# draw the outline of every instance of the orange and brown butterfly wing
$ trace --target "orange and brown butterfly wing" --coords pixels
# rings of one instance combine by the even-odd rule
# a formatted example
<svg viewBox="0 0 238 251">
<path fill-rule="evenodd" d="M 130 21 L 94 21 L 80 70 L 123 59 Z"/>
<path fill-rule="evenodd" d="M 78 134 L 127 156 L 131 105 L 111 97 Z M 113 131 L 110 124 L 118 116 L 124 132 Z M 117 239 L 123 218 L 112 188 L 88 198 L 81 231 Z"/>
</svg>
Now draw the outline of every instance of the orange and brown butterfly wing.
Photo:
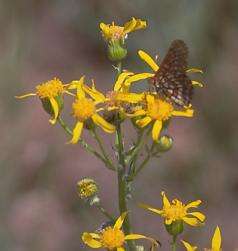
<svg viewBox="0 0 238 251">
<path fill-rule="evenodd" d="M 180 40 L 176 40 L 172 42 L 170 47 L 163 61 L 162 62 L 158 71 L 155 75 L 154 82 L 155 88 L 158 94 L 167 100 L 176 105 L 181 106 L 187 106 L 190 104 L 193 92 L 193 88 L 192 83 L 188 76 L 186 74 L 187 67 L 188 65 L 187 61 L 188 57 L 188 49 L 184 41 Z"/>
</svg>

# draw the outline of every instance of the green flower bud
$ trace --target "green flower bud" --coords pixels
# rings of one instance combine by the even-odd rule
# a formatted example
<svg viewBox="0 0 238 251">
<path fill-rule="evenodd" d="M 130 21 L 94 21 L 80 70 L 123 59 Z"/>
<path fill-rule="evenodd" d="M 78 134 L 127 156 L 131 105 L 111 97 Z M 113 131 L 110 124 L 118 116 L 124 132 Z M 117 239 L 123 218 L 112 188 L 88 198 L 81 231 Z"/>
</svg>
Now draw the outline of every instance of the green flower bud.
<svg viewBox="0 0 238 251">
<path fill-rule="evenodd" d="M 44 109 L 49 115 L 53 116 L 54 114 L 54 112 L 50 101 L 49 98 L 40 98 L 40 99 L 42 103 L 42 105 Z M 61 95 L 59 95 L 54 98 L 56 101 L 58 105 L 59 109 L 59 114 L 62 109 L 63 109 L 64 105 L 63 99 Z"/>
<path fill-rule="evenodd" d="M 173 139 L 169 136 L 165 135 L 161 137 L 160 138 L 157 144 L 157 147 L 160 152 L 164 152 L 169 151 L 172 147 L 173 143 Z"/>
<path fill-rule="evenodd" d="M 120 42 L 121 41 L 111 41 L 108 45 L 108 57 L 111 61 L 115 62 L 113 61 L 120 61 L 125 58 L 127 54 L 127 50 L 124 48 L 122 46 Z"/>
<path fill-rule="evenodd" d="M 169 234 L 175 237 L 183 232 L 183 221 L 181 220 L 175 220 L 177 221 L 173 221 L 170 225 L 165 224 L 166 229 Z"/>
</svg>

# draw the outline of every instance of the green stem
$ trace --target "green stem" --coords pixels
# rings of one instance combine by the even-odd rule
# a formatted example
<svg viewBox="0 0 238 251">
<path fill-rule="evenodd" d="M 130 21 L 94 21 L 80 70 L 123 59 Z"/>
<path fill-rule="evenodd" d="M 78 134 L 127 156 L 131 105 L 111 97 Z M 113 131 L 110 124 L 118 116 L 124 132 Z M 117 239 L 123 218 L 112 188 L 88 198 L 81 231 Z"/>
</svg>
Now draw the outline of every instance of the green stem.
<svg viewBox="0 0 238 251">
<path fill-rule="evenodd" d="M 101 160 L 102 161 L 107 165 L 107 160 L 100 154 L 91 146 L 84 141 L 85 140 L 80 139 L 79 142 L 83 148 L 87 151 L 91 153 Z M 71 130 L 66 124 L 61 117 L 58 117 L 58 122 L 65 131 L 68 134 L 72 136 L 73 134 Z"/>
<path fill-rule="evenodd" d="M 137 176 L 137 175 L 141 170 L 145 168 L 147 164 L 151 157 L 153 157 L 153 152 L 155 145 L 155 143 L 153 142 L 149 151 L 147 154 L 147 155 L 144 160 L 143 160 L 141 164 L 135 172 L 135 175 L 134 173 L 133 177 Z"/>
<path fill-rule="evenodd" d="M 173 239 L 171 244 L 172 250 L 172 251 L 176 251 L 176 240 L 177 236 L 173 236 Z"/>
<path fill-rule="evenodd" d="M 103 146 L 101 139 L 97 133 L 95 129 L 93 131 L 92 129 L 92 134 L 93 136 L 96 140 L 103 155 L 105 160 L 107 161 L 107 167 L 112 170 L 116 170 L 116 169 L 110 158 L 108 156 Z"/>
<path fill-rule="evenodd" d="M 125 212 L 128 212 L 127 203 L 127 198 L 126 200 L 127 194 L 127 182 L 125 176 L 126 167 L 125 163 L 124 148 L 122 140 L 121 128 L 119 120 L 116 127 L 116 137 L 118 153 L 118 160 L 119 164 L 117 169 L 118 177 L 118 189 L 119 205 L 120 215 Z M 130 220 L 128 214 L 127 215 L 124 221 L 123 226 L 124 233 L 127 235 L 131 233 L 131 229 Z M 135 249 L 135 245 L 133 241 L 128 241 L 128 247 L 130 251 L 134 251 Z"/>
<path fill-rule="evenodd" d="M 100 204 L 95 206 L 102 212 L 103 216 L 104 214 L 109 220 L 114 221 L 115 220 L 113 216 L 111 216 Z"/>
<path fill-rule="evenodd" d="M 124 148 L 123 139 L 121 128 L 120 114 L 117 115 L 116 124 L 116 144 L 118 156 L 118 165 L 117 169 L 118 179 L 118 191 L 119 207 L 120 215 L 125 212 L 128 212 L 127 203 L 127 189 L 126 170 L 125 152 Z M 125 234 L 126 235 L 131 233 L 131 229 L 130 220 L 128 214 L 127 215 L 123 224 L 123 230 Z M 131 251 L 135 251 L 136 247 L 134 241 L 128 241 L 128 250 Z M 117 70 L 117 77 L 119 76 L 122 71 L 122 63 L 118 61 Z"/>
</svg>

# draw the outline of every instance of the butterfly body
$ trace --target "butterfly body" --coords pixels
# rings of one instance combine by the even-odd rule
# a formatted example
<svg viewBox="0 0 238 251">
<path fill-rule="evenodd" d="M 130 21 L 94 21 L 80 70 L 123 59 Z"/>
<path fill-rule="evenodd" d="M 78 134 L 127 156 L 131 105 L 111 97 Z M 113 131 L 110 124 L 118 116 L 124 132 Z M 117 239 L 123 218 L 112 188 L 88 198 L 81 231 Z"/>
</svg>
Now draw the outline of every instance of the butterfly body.
<svg viewBox="0 0 238 251">
<path fill-rule="evenodd" d="M 193 93 L 193 89 L 192 82 L 187 75 L 186 72 L 188 64 L 187 62 L 188 56 L 188 49 L 185 43 L 181 40 L 174 40 L 171 45 L 166 55 L 154 77 L 152 79 L 152 83 L 154 84 L 156 91 L 160 97 L 165 99 L 165 100 L 170 102 L 174 105 L 182 107 L 189 106 L 192 98 Z"/>
</svg>

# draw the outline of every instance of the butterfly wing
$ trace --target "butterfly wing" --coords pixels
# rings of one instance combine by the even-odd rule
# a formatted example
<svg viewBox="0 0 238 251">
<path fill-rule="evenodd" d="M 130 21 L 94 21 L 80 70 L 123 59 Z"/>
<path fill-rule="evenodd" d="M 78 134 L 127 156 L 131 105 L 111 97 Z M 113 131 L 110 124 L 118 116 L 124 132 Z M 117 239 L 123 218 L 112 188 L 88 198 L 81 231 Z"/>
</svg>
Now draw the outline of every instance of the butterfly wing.
<svg viewBox="0 0 238 251">
<path fill-rule="evenodd" d="M 192 83 L 186 74 L 188 54 L 188 49 L 184 41 L 180 40 L 176 40 L 172 42 L 170 47 L 164 59 L 161 64 L 159 69 L 155 76 L 155 87 L 157 92 L 163 97 L 167 100 L 179 106 L 188 106 L 190 103 L 192 97 L 193 89 Z"/>
</svg>

